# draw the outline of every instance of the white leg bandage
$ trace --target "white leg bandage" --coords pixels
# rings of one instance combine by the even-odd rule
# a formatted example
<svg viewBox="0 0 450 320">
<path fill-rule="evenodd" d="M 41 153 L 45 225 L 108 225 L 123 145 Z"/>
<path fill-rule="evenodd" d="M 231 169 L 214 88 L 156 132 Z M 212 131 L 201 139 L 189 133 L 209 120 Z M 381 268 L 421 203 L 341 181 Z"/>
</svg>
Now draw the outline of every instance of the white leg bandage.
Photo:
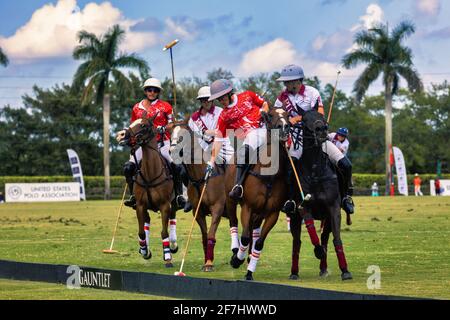
<svg viewBox="0 0 450 320">
<path fill-rule="evenodd" d="M 150 244 L 150 223 L 144 223 L 144 226 L 145 238 L 147 246 L 151 245 Z"/>
<path fill-rule="evenodd" d="M 177 241 L 176 229 L 176 225 L 177 221 L 176 219 L 170 219 L 169 222 L 169 239 L 171 243 L 173 243 Z"/>
<path fill-rule="evenodd" d="M 231 250 L 236 249 L 234 248 L 239 248 L 239 240 L 238 231 L 238 227 L 232 227 L 230 228 L 231 244 Z"/>
<path fill-rule="evenodd" d="M 240 260 L 244 260 L 249 246 L 244 246 L 240 245 L 239 248 L 238 255 L 237 253 L 237 258 Z"/>
<path fill-rule="evenodd" d="M 247 270 L 253 272 L 255 272 L 257 264 L 260 258 L 260 255 L 261 251 L 255 250 L 251 252 L 252 253 L 250 257 L 250 262 L 249 262 Z"/>
<path fill-rule="evenodd" d="M 256 228 L 258 229 L 254 229 L 252 235 L 252 253 L 255 249 L 255 246 L 256 242 L 260 237 L 261 228 Z"/>
</svg>

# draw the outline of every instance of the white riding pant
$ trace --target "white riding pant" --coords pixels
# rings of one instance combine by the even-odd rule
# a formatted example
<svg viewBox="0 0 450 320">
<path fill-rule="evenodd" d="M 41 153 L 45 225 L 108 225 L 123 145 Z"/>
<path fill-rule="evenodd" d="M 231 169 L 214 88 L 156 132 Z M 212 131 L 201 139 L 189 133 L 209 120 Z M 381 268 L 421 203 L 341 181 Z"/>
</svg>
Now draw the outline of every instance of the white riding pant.
<svg viewBox="0 0 450 320">
<path fill-rule="evenodd" d="M 244 145 L 248 145 L 254 150 L 261 146 L 267 142 L 267 129 L 265 128 L 256 128 L 258 129 L 254 129 L 247 134 L 243 142 Z"/>
<path fill-rule="evenodd" d="M 344 158 L 344 154 L 330 141 L 327 140 L 327 141 L 322 144 L 322 149 L 329 157 L 332 163 L 336 166 L 339 161 L 343 158 Z M 298 146 L 298 150 L 294 148 L 294 144 L 291 144 L 289 151 L 290 156 L 299 159 L 301 158 L 303 149 L 302 146 Z"/>
<path fill-rule="evenodd" d="M 164 143 L 162 147 L 161 148 L 159 142 L 158 144 L 159 150 L 162 156 L 171 163 L 174 161 L 170 155 L 170 140 L 166 140 L 162 143 Z M 140 146 L 135 152 L 136 158 L 139 163 L 142 159 L 142 149 Z M 130 157 L 129 161 L 135 163 L 135 160 L 132 154 Z"/>
</svg>

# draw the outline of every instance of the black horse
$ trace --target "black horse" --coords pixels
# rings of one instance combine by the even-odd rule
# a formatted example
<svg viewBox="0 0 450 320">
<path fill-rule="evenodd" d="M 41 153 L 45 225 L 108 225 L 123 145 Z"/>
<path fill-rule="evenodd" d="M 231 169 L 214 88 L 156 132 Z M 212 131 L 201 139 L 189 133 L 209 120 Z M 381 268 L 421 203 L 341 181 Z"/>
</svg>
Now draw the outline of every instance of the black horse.
<svg viewBox="0 0 450 320">
<path fill-rule="evenodd" d="M 298 263 L 300 247 L 301 222 L 303 218 L 312 243 L 315 247 L 314 252 L 316 257 L 321 260 L 320 265 L 320 277 L 328 277 L 327 264 L 327 245 L 331 231 L 334 238 L 333 242 L 342 274 L 341 275 L 342 280 L 352 279 L 352 275 L 348 270 L 340 234 L 341 220 L 341 213 L 340 209 L 341 197 L 335 168 L 322 148 L 322 144 L 326 141 L 328 126 L 322 114 L 313 110 L 305 113 L 303 117 L 303 153 L 299 163 L 299 176 L 304 193 L 312 196 L 310 200 L 303 202 L 303 207 L 299 208 L 301 215 L 295 214 L 291 216 L 291 233 L 293 237 L 293 244 L 291 274 L 290 279 L 298 279 Z M 314 220 L 324 220 L 324 229 L 319 240 L 314 224 Z"/>
</svg>

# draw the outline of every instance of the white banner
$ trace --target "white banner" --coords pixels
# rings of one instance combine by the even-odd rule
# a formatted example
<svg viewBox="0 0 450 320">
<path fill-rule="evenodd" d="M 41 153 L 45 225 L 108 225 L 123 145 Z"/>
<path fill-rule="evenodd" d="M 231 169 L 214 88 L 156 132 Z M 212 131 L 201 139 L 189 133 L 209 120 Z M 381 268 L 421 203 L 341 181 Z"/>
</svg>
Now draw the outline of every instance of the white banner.
<svg viewBox="0 0 450 320">
<path fill-rule="evenodd" d="M 71 182 L 69 183 L 9 183 L 5 184 L 5 188 L 6 202 L 44 202 L 67 201 L 80 201 L 80 190 L 79 183 L 75 182 Z"/>
<path fill-rule="evenodd" d="M 441 191 L 440 195 L 443 196 L 450 196 L 450 180 L 439 180 L 440 182 L 440 187 Z M 436 196 L 435 184 L 435 180 L 430 180 L 430 195 L 435 196 Z"/>
<path fill-rule="evenodd" d="M 80 196 L 81 200 L 86 200 L 85 190 L 84 185 L 84 181 L 82 172 L 81 165 L 79 158 L 77 154 L 74 150 L 70 149 L 67 149 L 67 152 L 69 159 L 74 180 L 78 182 L 80 187 Z"/>
<path fill-rule="evenodd" d="M 396 171 L 398 182 L 398 189 L 399 193 L 408 196 L 408 191 L 407 176 L 404 158 L 401 150 L 397 147 L 393 147 L 393 152 L 395 161 Z"/>
</svg>

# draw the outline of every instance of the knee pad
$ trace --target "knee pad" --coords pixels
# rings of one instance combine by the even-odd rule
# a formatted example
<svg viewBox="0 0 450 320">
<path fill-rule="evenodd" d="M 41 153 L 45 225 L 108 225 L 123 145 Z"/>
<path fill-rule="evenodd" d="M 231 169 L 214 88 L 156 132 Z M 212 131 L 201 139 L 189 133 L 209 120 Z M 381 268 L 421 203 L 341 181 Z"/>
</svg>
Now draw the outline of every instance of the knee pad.
<svg viewBox="0 0 450 320">
<path fill-rule="evenodd" d="M 248 237 L 241 236 L 241 245 L 245 247 L 249 245 L 250 241 L 250 238 Z"/>
<path fill-rule="evenodd" d="M 135 174 L 136 168 L 137 168 L 135 163 L 130 161 L 129 161 L 125 163 L 123 169 L 124 175 L 130 177 L 128 176 L 133 176 Z"/>
</svg>

